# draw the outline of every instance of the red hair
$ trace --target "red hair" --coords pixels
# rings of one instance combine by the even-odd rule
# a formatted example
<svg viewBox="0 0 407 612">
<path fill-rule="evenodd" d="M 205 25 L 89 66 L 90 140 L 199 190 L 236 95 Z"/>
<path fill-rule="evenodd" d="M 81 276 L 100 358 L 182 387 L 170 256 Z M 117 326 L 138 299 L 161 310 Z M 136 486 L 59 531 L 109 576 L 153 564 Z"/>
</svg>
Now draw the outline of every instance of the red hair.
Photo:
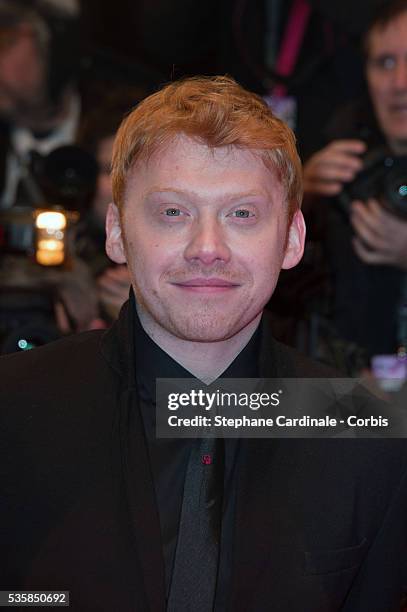
<svg viewBox="0 0 407 612">
<path fill-rule="evenodd" d="M 118 206 L 122 207 L 127 174 L 137 161 L 146 160 L 154 153 L 167 145 L 181 133 L 213 148 L 230 146 L 253 150 L 259 154 L 268 167 L 274 170 L 285 188 L 289 219 L 300 206 L 302 198 L 302 170 L 295 144 L 295 138 L 289 127 L 275 116 L 263 100 L 257 95 L 246 90 L 230 77 L 193 77 L 168 84 L 159 91 L 143 100 L 125 119 L 118 130 L 113 151 L 112 170 L 113 197 Z"/>
</svg>

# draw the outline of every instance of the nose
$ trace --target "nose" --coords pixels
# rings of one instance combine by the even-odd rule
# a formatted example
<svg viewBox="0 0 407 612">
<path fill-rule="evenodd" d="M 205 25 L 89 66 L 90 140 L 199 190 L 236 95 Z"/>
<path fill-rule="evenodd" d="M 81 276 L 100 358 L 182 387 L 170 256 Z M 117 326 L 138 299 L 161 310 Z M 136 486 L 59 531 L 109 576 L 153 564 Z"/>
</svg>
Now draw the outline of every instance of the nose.
<svg viewBox="0 0 407 612">
<path fill-rule="evenodd" d="M 218 261 L 227 262 L 230 260 L 231 252 L 227 244 L 223 229 L 220 225 L 219 219 L 201 219 L 193 229 L 192 234 L 184 252 L 184 256 L 187 261 L 198 261 L 205 265 L 211 265 Z"/>
</svg>

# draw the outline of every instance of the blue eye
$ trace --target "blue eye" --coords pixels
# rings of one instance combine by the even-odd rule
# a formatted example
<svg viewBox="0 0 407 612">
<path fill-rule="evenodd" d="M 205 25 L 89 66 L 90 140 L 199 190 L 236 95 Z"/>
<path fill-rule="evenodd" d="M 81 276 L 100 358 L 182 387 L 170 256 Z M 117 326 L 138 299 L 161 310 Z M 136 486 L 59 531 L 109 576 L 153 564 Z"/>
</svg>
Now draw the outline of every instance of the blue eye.
<svg viewBox="0 0 407 612">
<path fill-rule="evenodd" d="M 391 57 L 386 57 L 382 62 L 380 66 L 386 70 L 391 70 L 395 67 L 396 63 L 395 59 Z"/>
<path fill-rule="evenodd" d="M 384 71 L 392 70 L 395 68 L 396 64 L 396 60 L 394 56 L 388 55 L 383 55 L 373 59 L 372 62 L 373 66 L 381 70 L 386 70 Z"/>
<path fill-rule="evenodd" d="M 245 209 L 241 209 L 234 211 L 234 213 L 237 218 L 248 218 L 253 214 L 251 212 Z"/>
<path fill-rule="evenodd" d="M 174 208 L 169 208 L 164 211 L 164 215 L 172 217 L 179 216 L 180 216 L 181 212 L 180 209 Z"/>
</svg>

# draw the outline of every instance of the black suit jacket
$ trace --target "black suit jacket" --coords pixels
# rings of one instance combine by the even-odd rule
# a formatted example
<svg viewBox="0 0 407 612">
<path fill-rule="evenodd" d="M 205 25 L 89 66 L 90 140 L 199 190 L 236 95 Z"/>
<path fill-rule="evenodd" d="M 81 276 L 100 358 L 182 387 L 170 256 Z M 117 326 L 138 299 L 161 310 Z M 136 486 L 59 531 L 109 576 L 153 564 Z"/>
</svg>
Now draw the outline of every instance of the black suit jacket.
<svg viewBox="0 0 407 612">
<path fill-rule="evenodd" d="M 1 490 L 0 525 L 1 559 L 0 590 L 70 590 L 72 611 L 164 612 L 164 570 L 159 522 L 143 426 L 135 398 L 135 382 L 127 306 L 109 332 L 86 332 L 25 353 L 0 358 L 1 419 Z M 406 443 L 402 440 L 333 439 L 249 440 L 241 440 L 238 470 L 238 486 L 233 546 L 233 563 L 228 612 L 338 612 L 388 612 L 400 609 L 406 557 L 407 462 Z M 288 348 L 271 340 L 266 321 L 262 329 L 261 376 L 322 377 L 326 372 Z"/>
</svg>

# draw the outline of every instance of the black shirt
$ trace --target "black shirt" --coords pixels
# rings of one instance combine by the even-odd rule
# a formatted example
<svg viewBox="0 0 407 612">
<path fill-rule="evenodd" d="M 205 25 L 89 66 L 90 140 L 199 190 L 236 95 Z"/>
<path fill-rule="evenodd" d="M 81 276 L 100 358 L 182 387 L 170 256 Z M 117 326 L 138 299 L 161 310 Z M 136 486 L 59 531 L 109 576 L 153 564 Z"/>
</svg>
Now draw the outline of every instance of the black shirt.
<svg viewBox="0 0 407 612">
<path fill-rule="evenodd" d="M 139 403 L 145 430 L 160 522 L 166 582 L 166 592 L 168 598 L 176 547 L 186 468 L 193 439 L 176 439 L 156 438 L 155 428 L 156 390 L 156 378 L 193 378 L 192 374 L 186 370 L 166 353 L 146 334 L 141 325 L 139 319 L 135 316 L 135 338 L 136 354 L 135 358 Z M 237 482 L 236 462 L 239 445 L 239 439 L 225 439 L 225 466 L 221 544 L 215 610 L 224 610 L 226 605 L 233 549 L 233 529 Z M 259 354 L 260 333 L 259 327 L 246 346 L 222 375 L 222 378 L 256 378 L 259 374 L 258 358 Z"/>
</svg>

